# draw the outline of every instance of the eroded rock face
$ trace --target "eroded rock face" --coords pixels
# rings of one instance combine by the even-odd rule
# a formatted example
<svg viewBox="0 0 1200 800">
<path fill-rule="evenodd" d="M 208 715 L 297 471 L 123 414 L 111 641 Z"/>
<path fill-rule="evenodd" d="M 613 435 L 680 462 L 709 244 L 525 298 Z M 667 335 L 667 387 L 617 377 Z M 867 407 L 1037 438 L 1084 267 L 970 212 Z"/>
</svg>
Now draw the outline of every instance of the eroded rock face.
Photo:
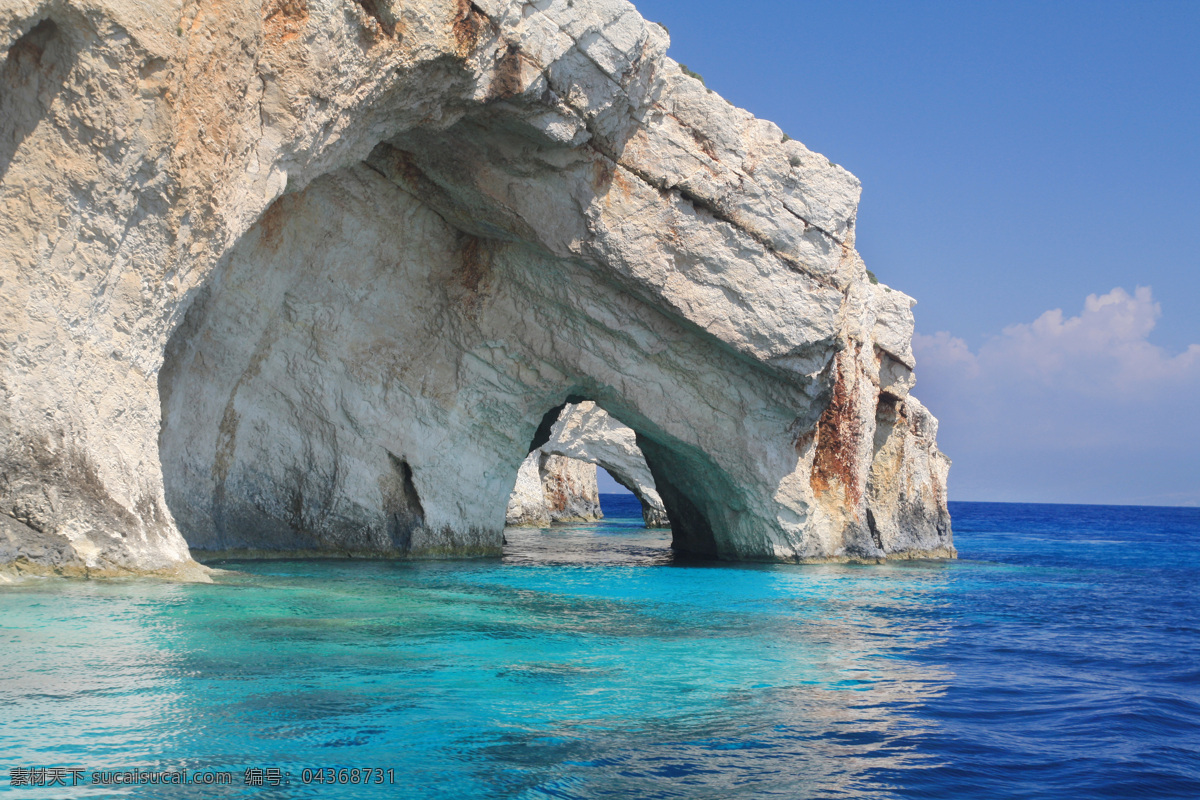
<svg viewBox="0 0 1200 800">
<path fill-rule="evenodd" d="M 524 460 L 518 472 L 518 478 L 506 510 L 506 526 L 545 527 L 554 522 L 587 522 L 601 519 L 603 515 L 600 506 L 595 463 L 547 453 L 539 447 Z"/>
<path fill-rule="evenodd" d="M 711 93 L 666 56 L 667 34 L 620 0 L 339 2 L 156 3 L 17 0 L 0 8 L 0 376 L 0 511 L 24 527 L 7 528 L 4 558 L 29 570 L 169 571 L 190 563 L 188 547 L 406 555 L 498 553 L 508 497 L 548 409 L 588 399 L 634 430 L 681 549 L 733 558 L 805 560 L 953 555 L 935 421 L 908 393 L 913 383 L 911 299 L 870 282 L 853 246 L 859 183 L 849 173 Z"/>
</svg>

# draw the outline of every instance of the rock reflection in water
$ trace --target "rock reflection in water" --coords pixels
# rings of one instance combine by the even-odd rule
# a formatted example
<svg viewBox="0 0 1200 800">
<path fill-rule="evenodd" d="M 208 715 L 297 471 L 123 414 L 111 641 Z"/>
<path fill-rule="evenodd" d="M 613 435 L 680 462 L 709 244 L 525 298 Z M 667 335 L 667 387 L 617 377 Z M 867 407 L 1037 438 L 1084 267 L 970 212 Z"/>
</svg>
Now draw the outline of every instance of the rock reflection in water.
<svg viewBox="0 0 1200 800">
<path fill-rule="evenodd" d="M 5 751 L 13 762 L 76 764 L 92 769 L 134 766 L 240 770 L 260 764 L 299 772 L 306 767 L 369 764 L 393 768 L 404 780 L 388 794 L 403 797 L 827 797 L 888 796 L 889 788 L 872 776 L 931 765 L 913 743 L 931 730 L 917 709 L 941 692 L 950 674 L 911 657 L 944 635 L 937 596 L 946 571 L 931 568 L 749 565 L 675 561 L 668 533 L 614 518 L 602 524 L 509 530 L 504 559 L 469 562 L 247 562 L 231 564 L 215 585 L 171 586 L 137 581 L 64 585 L 57 581 L 5 593 L 0 699 L 9 710 Z M 357 796 L 351 787 L 325 787 L 327 797 Z M 236 790 L 206 788 L 204 796 L 236 796 Z"/>
<path fill-rule="evenodd" d="M 581 525 L 507 531 L 506 562 L 524 565 L 630 566 L 673 565 L 663 586 L 642 586 L 657 603 L 641 605 L 635 619 L 612 620 L 623 636 L 656 639 L 654 660 L 663 670 L 641 673 L 630 663 L 616 715 L 574 720 L 558 729 L 513 733 L 489 750 L 489 760 L 522 764 L 534 776 L 553 769 L 561 776 L 549 785 L 532 781 L 523 788 L 535 796 L 614 797 L 642 796 L 651 782 L 662 797 L 818 796 L 827 797 L 886 796 L 887 790 L 872 778 L 879 772 L 932 766 L 937 762 L 917 751 L 916 738 L 933 731 L 918 715 L 922 704 L 941 694 L 952 676 L 949 670 L 904 660 L 903 656 L 945 637 L 936 596 L 944 581 L 943 573 L 907 567 L 735 565 L 674 560 L 668 532 L 630 530 L 621 536 Z M 585 574 L 566 577 L 573 595 L 588 595 L 597 582 Z M 589 604 L 593 611 L 609 601 L 596 595 Z"/>
</svg>

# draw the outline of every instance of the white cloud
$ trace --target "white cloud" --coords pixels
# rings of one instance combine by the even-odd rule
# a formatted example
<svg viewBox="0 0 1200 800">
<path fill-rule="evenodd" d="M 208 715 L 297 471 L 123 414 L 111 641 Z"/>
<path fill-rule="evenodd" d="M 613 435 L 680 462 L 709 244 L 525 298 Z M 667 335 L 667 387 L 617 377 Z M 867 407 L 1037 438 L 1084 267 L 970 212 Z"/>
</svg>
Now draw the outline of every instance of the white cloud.
<svg viewBox="0 0 1200 800">
<path fill-rule="evenodd" d="M 1200 411 L 1200 343 L 1174 355 L 1148 340 L 1162 312 L 1148 287 L 1138 287 L 1132 295 L 1119 287 L 1104 295 L 1089 295 L 1079 315 L 1066 317 L 1061 309 L 1049 310 L 1032 322 L 1011 325 L 973 351 L 965 341 L 946 332 L 914 337 L 919 395 L 942 420 L 941 434 L 959 477 L 979 500 L 987 497 L 1074 502 L 1152 502 L 1151 497 L 1187 497 L 1200 502 Z M 1011 497 L 1010 486 L 1024 485 L 1038 497 Z M 1075 475 L 1090 475 L 1092 486 L 1079 486 Z"/>
<path fill-rule="evenodd" d="M 1200 344 L 1192 344 L 1184 352 L 1173 356 L 1147 340 L 1161 314 L 1161 307 L 1153 299 L 1150 287 L 1138 287 L 1133 295 L 1118 287 L 1104 295 L 1088 295 L 1081 315 L 1065 318 L 1062 309 L 1048 310 L 1032 323 L 1011 325 L 983 345 L 977 354 L 971 352 L 965 341 L 942 331 L 932 336 L 917 335 L 913 346 L 927 363 L 960 369 L 971 378 L 998 373 L 1008 377 L 1038 382 L 1046 386 L 1088 394 L 1114 392 L 1142 394 L 1163 388 L 1160 384 L 1192 381 L 1200 376 Z"/>
</svg>

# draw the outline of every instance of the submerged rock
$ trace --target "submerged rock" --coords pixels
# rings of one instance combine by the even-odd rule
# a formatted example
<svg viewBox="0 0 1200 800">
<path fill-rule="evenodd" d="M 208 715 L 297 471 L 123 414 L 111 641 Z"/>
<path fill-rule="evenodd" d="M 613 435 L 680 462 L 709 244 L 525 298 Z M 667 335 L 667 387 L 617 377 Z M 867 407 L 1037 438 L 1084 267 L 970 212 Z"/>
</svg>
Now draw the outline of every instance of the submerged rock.
<svg viewBox="0 0 1200 800">
<path fill-rule="evenodd" d="M 634 432 L 680 549 L 725 558 L 798 561 L 954 555 L 935 420 L 908 393 L 913 384 L 911 299 L 870 281 L 853 244 L 860 183 L 846 171 L 709 91 L 667 56 L 667 33 L 620 0 L 301 2 L 163 4 L 23 0 L 0 7 L 0 394 L 0 512 L 23 526 L 5 528 L 7 562 L 34 563 L 62 541 L 93 570 L 171 571 L 189 565 L 191 552 L 232 550 L 407 556 L 499 553 L 508 500 L 528 452 L 548 442 L 547 412 L 590 399 Z"/>
</svg>

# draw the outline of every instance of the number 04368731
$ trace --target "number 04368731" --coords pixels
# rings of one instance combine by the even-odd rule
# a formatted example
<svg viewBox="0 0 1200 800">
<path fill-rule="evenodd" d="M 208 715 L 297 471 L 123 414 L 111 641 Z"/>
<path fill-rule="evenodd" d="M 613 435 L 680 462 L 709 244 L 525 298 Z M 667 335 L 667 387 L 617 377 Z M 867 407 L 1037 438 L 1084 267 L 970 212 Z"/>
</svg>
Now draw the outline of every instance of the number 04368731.
<svg viewBox="0 0 1200 800">
<path fill-rule="evenodd" d="M 304 769 L 301 773 L 301 783 L 306 784 L 394 784 L 394 770 L 379 768 L 340 768 L 326 767 L 324 768 Z"/>
</svg>

